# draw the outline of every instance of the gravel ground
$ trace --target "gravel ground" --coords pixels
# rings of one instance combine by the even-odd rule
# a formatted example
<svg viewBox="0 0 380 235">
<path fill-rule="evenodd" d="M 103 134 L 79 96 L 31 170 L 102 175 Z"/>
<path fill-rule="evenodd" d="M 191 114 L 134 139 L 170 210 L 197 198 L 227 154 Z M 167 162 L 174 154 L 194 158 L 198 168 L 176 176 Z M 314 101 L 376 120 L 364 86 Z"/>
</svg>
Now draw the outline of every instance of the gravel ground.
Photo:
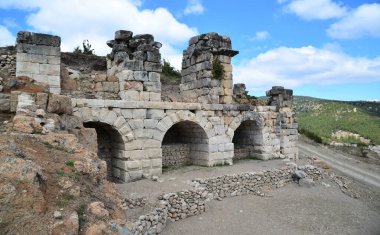
<svg viewBox="0 0 380 235">
<path fill-rule="evenodd" d="M 362 184 L 349 179 L 348 183 L 350 192 L 354 191 L 358 198 L 354 198 L 343 192 L 336 182 L 326 175 L 323 180 L 316 182 L 315 187 L 302 187 L 293 183 L 289 184 L 282 188 L 264 191 L 269 197 L 250 195 L 226 198 L 221 201 L 214 200 L 207 203 L 206 212 L 200 215 L 187 218 L 183 220 L 168 223 L 162 234 L 216 234 L 220 235 L 227 234 L 357 234 L 364 235 L 369 234 L 380 235 L 380 189 Z M 167 172 L 160 176 L 158 182 L 146 179 L 135 182 L 118 185 L 120 192 L 127 197 L 146 197 L 150 203 L 146 206 L 127 210 L 128 217 L 132 220 L 143 214 L 147 213 L 151 210 L 158 195 L 165 192 L 175 192 L 186 189 L 192 188 L 190 183 L 191 179 L 211 177 L 228 174 L 248 172 L 284 167 L 290 161 L 278 160 L 263 161 L 253 160 L 237 161 L 233 166 L 206 168 L 208 167 L 189 166 Z M 302 165 L 310 163 L 308 156 L 302 155 L 301 159 L 296 161 L 297 164 Z"/>
<path fill-rule="evenodd" d="M 221 201 L 211 201 L 208 205 L 206 213 L 175 222 L 169 222 L 163 234 L 234 234 L 352 234 L 371 234 L 376 235 L 380 234 L 380 213 L 369 207 L 360 201 L 343 194 L 337 187 L 328 187 L 320 185 L 310 188 L 301 187 L 295 184 L 290 184 L 285 187 L 272 191 L 272 197 L 262 197 L 251 195 L 242 196 L 235 198 L 228 198 Z"/>
</svg>

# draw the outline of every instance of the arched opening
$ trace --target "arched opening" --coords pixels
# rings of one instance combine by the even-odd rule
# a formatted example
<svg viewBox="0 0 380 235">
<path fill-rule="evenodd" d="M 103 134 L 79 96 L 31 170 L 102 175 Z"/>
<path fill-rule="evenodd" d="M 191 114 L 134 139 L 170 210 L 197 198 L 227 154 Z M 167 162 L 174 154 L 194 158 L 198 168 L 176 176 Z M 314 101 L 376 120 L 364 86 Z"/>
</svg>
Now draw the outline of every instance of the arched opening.
<svg viewBox="0 0 380 235">
<path fill-rule="evenodd" d="M 83 127 L 90 128 L 95 128 L 97 134 L 98 154 L 99 158 L 107 162 L 107 178 L 109 181 L 118 182 L 120 181 L 121 171 L 125 171 L 125 169 L 121 169 L 117 164 L 117 160 L 122 155 L 124 148 L 124 142 L 120 134 L 110 125 L 105 123 L 97 122 L 86 122 Z"/>
<path fill-rule="evenodd" d="M 247 158 L 256 157 L 255 155 L 257 152 L 257 145 L 259 145 L 261 141 L 262 137 L 260 130 L 255 121 L 247 120 L 248 121 L 243 121 L 240 125 L 235 131 L 234 136 L 232 141 L 234 144 L 234 158 L 232 159 L 240 159 Z"/>
<path fill-rule="evenodd" d="M 166 133 L 163 139 L 162 144 L 162 163 L 163 167 L 167 167 L 180 166 L 192 164 L 197 165 L 201 164 L 208 156 L 208 139 L 206 134 L 202 127 L 195 123 L 190 121 L 183 121 L 173 125 Z"/>
</svg>

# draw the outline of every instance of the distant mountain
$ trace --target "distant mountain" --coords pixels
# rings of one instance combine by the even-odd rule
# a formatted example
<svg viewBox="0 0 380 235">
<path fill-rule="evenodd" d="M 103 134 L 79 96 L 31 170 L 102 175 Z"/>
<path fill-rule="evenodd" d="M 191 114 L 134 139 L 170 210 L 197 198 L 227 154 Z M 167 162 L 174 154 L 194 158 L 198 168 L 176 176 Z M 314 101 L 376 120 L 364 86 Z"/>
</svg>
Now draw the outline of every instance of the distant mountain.
<svg viewBox="0 0 380 235">
<path fill-rule="evenodd" d="M 299 131 L 321 142 L 329 143 L 332 141 L 337 141 L 336 137 L 331 136 L 333 133 L 340 130 L 357 134 L 363 137 L 371 140 L 371 144 L 380 145 L 380 102 L 364 101 L 341 101 L 327 100 L 304 96 L 294 96 L 293 106 L 298 117 L 299 127 Z M 350 136 L 348 136 L 338 141 L 348 143 L 355 143 L 360 142 L 359 140 Z"/>
</svg>

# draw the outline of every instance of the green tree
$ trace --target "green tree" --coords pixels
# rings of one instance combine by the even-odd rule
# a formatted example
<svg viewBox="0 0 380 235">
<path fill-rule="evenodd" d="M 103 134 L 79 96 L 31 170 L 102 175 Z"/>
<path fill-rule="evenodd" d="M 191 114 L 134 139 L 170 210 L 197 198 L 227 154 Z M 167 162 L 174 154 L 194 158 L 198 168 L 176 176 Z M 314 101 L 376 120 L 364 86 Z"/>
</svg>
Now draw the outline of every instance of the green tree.
<svg viewBox="0 0 380 235">
<path fill-rule="evenodd" d="M 180 71 L 179 71 L 172 66 L 171 65 L 169 61 L 163 60 L 162 71 L 162 73 L 161 74 L 163 79 L 171 79 L 176 80 L 181 78 L 181 74 Z"/>
<path fill-rule="evenodd" d="M 92 46 L 87 39 L 85 41 L 84 39 L 82 45 L 83 51 L 80 47 L 80 46 L 75 47 L 73 53 L 80 54 L 91 55 L 95 55 L 94 51 L 95 50 L 91 48 Z"/>
</svg>

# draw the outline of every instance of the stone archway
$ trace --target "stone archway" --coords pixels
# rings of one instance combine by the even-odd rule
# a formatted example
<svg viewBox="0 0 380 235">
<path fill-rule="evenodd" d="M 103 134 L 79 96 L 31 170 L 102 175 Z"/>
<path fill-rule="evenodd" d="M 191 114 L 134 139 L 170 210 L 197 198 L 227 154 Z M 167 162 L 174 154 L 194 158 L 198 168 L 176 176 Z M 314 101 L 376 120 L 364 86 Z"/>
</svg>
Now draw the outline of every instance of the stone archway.
<svg viewBox="0 0 380 235">
<path fill-rule="evenodd" d="M 239 159 L 251 157 L 256 157 L 257 149 L 259 145 L 262 145 L 262 137 L 261 130 L 255 121 L 251 120 L 247 120 L 242 122 L 241 122 L 240 126 L 236 129 L 232 141 L 234 144 L 234 159 Z"/>
<path fill-rule="evenodd" d="M 119 132 L 113 127 L 109 124 L 97 121 L 90 121 L 88 122 L 84 122 L 84 127 L 89 128 L 94 128 L 97 134 L 98 154 L 99 158 L 107 162 L 107 179 L 114 182 L 119 182 L 123 180 L 121 175 L 121 171 L 126 171 L 120 167 L 118 163 L 118 159 L 122 158 L 124 149 L 125 147 L 123 139 Z"/>
<path fill-rule="evenodd" d="M 198 124 L 192 121 L 180 121 L 170 127 L 166 132 L 163 138 L 162 143 L 162 163 L 163 167 L 174 166 L 188 165 L 189 164 L 199 165 L 208 160 L 209 154 L 209 142 L 207 134 L 203 128 Z"/>
</svg>

